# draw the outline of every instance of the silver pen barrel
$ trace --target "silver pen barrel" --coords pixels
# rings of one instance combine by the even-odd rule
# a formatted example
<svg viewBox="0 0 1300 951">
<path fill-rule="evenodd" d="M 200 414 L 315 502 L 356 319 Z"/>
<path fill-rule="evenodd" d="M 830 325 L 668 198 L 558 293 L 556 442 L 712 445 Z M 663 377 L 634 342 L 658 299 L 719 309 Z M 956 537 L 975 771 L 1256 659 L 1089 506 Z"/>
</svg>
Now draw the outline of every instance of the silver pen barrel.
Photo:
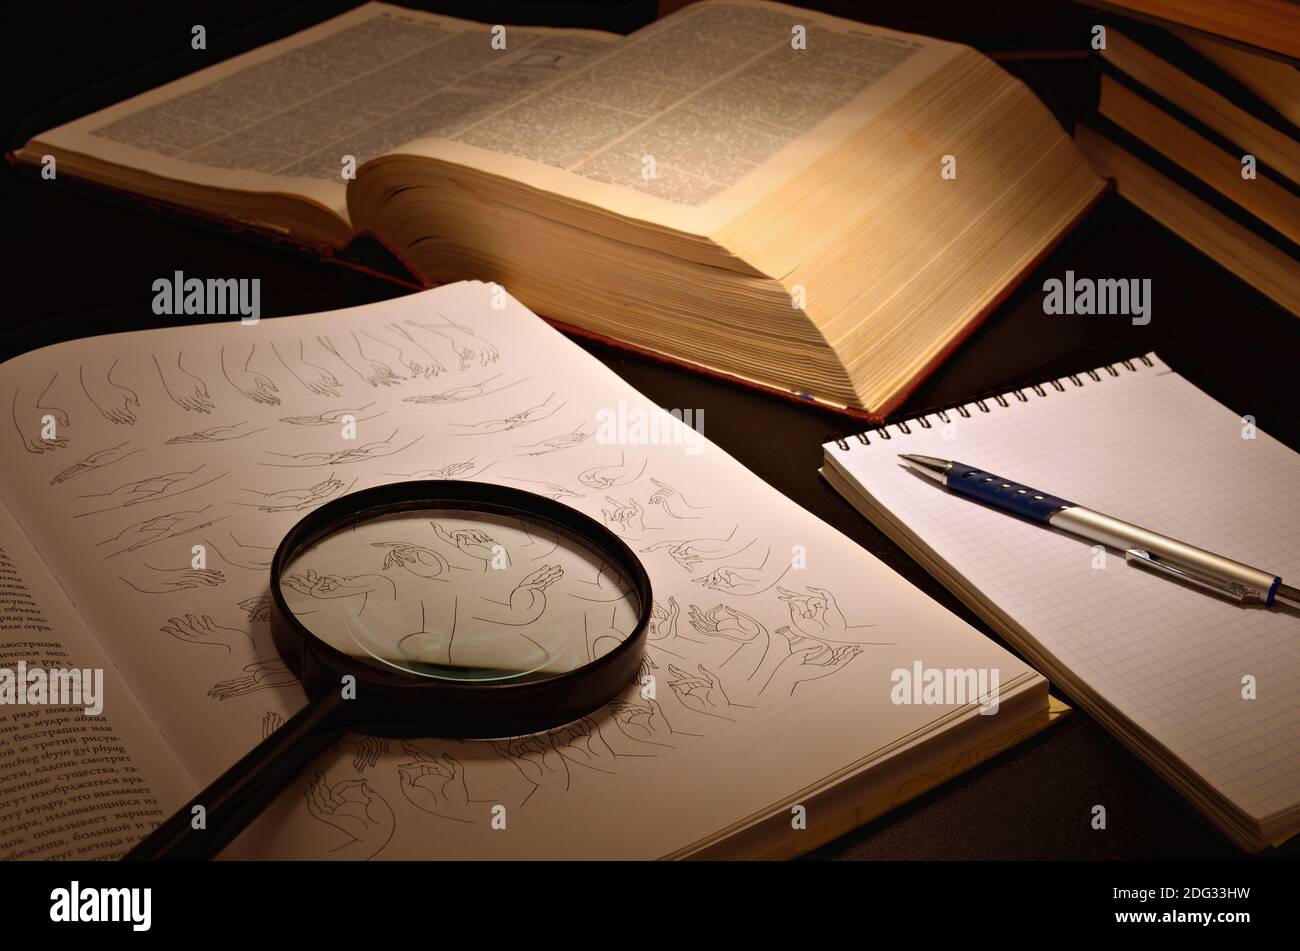
<svg viewBox="0 0 1300 951">
<path fill-rule="evenodd" d="M 1145 564 L 1203 587 L 1211 588 L 1240 601 L 1255 600 L 1267 603 L 1272 595 L 1289 604 L 1300 593 L 1286 586 L 1280 586 L 1276 575 L 1081 506 L 1070 506 L 1053 514 L 1048 521 L 1054 527 L 1113 548 L 1142 555 Z"/>
</svg>

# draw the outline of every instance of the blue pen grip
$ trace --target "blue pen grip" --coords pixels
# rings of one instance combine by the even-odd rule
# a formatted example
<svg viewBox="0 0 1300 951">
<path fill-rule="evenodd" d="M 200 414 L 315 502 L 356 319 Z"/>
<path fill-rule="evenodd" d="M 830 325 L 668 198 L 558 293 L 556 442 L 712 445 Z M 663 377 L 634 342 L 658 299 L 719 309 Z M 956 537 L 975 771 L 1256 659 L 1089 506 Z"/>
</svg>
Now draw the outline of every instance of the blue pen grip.
<svg viewBox="0 0 1300 951">
<path fill-rule="evenodd" d="M 1022 517 L 1045 524 L 1051 515 L 1064 507 L 1073 506 L 1070 502 L 976 468 L 954 461 L 947 475 L 947 486 L 950 490 L 974 500 Z"/>
</svg>

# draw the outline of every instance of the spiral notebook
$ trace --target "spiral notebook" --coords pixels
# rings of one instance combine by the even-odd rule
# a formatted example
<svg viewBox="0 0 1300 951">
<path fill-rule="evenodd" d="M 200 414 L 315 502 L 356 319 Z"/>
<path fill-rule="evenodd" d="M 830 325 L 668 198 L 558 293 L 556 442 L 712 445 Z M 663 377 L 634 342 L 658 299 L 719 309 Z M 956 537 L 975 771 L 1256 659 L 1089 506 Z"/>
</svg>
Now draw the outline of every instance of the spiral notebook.
<svg viewBox="0 0 1300 951">
<path fill-rule="evenodd" d="M 900 465 L 897 453 L 908 452 L 959 460 L 1280 574 L 1290 584 L 1300 577 L 1300 456 L 1185 381 L 1153 354 L 900 422 L 826 444 L 823 474 L 835 488 L 1176 788 L 1240 846 L 1255 851 L 1300 832 L 1300 615 L 1275 609 L 1245 608 L 1125 565 L 1122 555 L 953 496 Z"/>
</svg>

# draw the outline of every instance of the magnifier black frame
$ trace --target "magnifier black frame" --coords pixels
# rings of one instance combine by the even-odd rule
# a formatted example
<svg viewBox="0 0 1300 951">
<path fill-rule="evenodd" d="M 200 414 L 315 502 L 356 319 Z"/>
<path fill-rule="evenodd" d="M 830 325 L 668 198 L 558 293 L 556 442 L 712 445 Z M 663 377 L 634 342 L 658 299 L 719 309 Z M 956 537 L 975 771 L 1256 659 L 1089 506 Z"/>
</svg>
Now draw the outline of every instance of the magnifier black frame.
<svg viewBox="0 0 1300 951">
<path fill-rule="evenodd" d="M 582 513 L 548 498 L 508 487 L 469 481 L 393 483 L 363 490 L 326 504 L 299 521 L 287 534 L 277 550 L 271 566 L 272 634 L 280 655 L 311 696 L 340 688 L 342 672 L 357 676 L 357 699 L 367 713 L 364 720 L 351 719 L 354 727 L 378 735 L 451 735 L 460 738 L 490 738 L 532 733 L 568 723 L 600 707 L 629 684 L 639 668 L 652 606 L 650 579 L 633 551 L 606 527 Z M 403 674 L 375 659 L 348 655 L 317 638 L 288 608 L 281 584 L 284 570 L 296 556 L 316 540 L 360 522 L 399 512 L 450 509 L 545 521 L 605 556 L 631 583 L 640 604 L 636 627 L 619 645 L 587 665 L 538 679 L 461 682 Z"/>
<path fill-rule="evenodd" d="M 459 480 L 427 480 L 387 484 L 352 493 L 318 507 L 292 527 L 276 550 L 271 569 L 271 631 L 280 657 L 301 682 L 310 700 L 307 706 L 134 848 L 126 859 L 203 858 L 217 854 L 255 817 L 311 759 L 349 730 L 382 736 L 439 736 L 469 739 L 518 736 L 554 728 L 593 713 L 631 684 L 640 668 L 654 600 L 649 577 L 636 555 L 617 535 L 590 517 L 545 496 L 494 484 Z M 619 645 L 593 661 L 569 671 L 512 681 L 508 679 L 464 682 L 405 674 L 373 658 L 350 655 L 322 641 L 293 614 L 284 597 L 280 583 L 286 566 L 316 540 L 359 522 L 404 511 L 442 510 L 490 514 L 544 522 L 601 554 L 629 580 L 639 602 L 636 626 Z M 354 699 L 344 699 L 344 678 L 354 676 Z M 195 829 L 196 807 L 202 807 L 203 828 Z"/>
</svg>

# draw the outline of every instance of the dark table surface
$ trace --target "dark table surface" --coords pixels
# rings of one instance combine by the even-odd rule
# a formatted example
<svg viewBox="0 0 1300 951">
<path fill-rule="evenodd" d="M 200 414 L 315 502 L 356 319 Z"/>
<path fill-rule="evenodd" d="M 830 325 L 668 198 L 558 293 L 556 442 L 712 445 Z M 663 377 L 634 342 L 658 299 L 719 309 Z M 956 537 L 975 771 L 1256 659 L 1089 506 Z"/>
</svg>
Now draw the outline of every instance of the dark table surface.
<svg viewBox="0 0 1300 951">
<path fill-rule="evenodd" d="M 1097 209 L 908 401 L 897 417 L 1155 350 L 1179 371 L 1237 412 L 1254 416 L 1260 427 L 1298 448 L 1295 385 L 1300 363 L 1300 319 L 1287 314 L 1114 196 Z M 1131 753 L 1084 714 L 1077 713 L 1050 730 L 815 852 L 816 857 L 838 859 L 1236 858 L 1241 855 Z M 149 309 L 153 279 L 174 272 L 261 278 L 264 317 L 336 309 L 405 293 L 390 284 L 317 261 L 279 253 L 221 234 L 89 199 L 67 189 L 2 170 L 0 176 L 7 299 L 0 359 L 57 339 L 159 326 Z M 856 428 L 851 420 L 696 376 L 593 344 L 580 344 L 662 407 L 703 410 L 704 434 L 768 482 L 855 540 L 926 593 L 996 640 L 989 628 L 827 486 L 817 474 L 823 441 Z M 6 132 L 49 97 L 147 62 L 164 36 L 198 22 L 237 25 L 254 5 L 206 3 L 177 13 L 151 7 L 148 21 L 131 20 L 134 4 L 61 17 L 57 5 L 6 11 L 4 85 L 21 93 L 4 107 Z M 1041 283 L 1070 269 L 1089 276 L 1151 278 L 1153 315 L 1150 325 L 1134 328 L 1125 318 L 1044 316 Z M 1002 4 L 989 48 L 1063 46 L 1082 35 L 1088 19 L 1069 4 Z M 1091 71 L 1078 59 L 1006 65 L 1042 89 L 1066 114 L 1087 102 Z M 969 4 L 883 3 L 880 19 L 903 8 L 941 25 L 970 18 Z M 30 66 L 48 63 L 49 86 L 33 90 Z M 1089 821 L 1095 803 L 1107 807 L 1108 829 L 1095 832 Z M 1296 843 L 1262 858 L 1297 855 Z"/>
</svg>

